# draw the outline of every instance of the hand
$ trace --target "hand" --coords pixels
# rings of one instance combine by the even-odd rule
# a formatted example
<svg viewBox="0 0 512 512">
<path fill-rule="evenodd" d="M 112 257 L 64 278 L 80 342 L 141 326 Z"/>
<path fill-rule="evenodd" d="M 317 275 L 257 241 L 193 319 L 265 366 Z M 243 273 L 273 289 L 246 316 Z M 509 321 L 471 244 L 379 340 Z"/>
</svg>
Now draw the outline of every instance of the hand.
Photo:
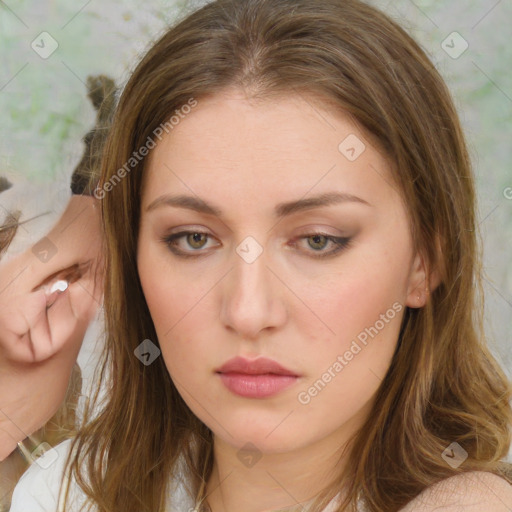
<svg viewBox="0 0 512 512">
<path fill-rule="evenodd" d="M 98 199 L 87 196 L 72 196 L 64 213 L 47 237 L 57 249 L 54 255 L 46 261 L 39 259 L 31 249 L 4 264 L 0 264 L 0 461 L 6 458 L 18 442 L 37 430 L 55 414 L 65 396 L 70 376 L 88 326 L 97 311 L 102 296 L 103 263 Z M 50 294 L 50 288 L 57 283 L 57 290 Z M 67 280 L 69 286 L 58 286 Z"/>
</svg>

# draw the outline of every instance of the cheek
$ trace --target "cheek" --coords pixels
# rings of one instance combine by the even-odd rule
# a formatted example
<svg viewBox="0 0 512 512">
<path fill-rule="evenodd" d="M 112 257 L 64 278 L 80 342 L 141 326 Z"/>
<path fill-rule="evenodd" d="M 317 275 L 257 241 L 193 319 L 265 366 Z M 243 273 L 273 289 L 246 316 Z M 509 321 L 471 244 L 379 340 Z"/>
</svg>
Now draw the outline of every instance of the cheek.
<svg viewBox="0 0 512 512">
<path fill-rule="evenodd" d="M 190 373 L 190 368 L 197 365 L 198 360 L 205 351 L 201 343 L 207 344 L 209 340 L 208 333 L 211 329 L 210 316 L 206 310 L 208 303 L 207 291 L 215 284 L 207 282 L 203 279 L 189 279 L 172 271 L 168 261 L 157 257 L 154 252 L 141 250 L 138 257 L 139 275 L 144 294 L 156 332 L 164 360 L 169 371 L 173 375 L 179 376 L 184 371 Z"/>
<path fill-rule="evenodd" d="M 156 332 L 162 345 L 166 344 L 175 337 L 176 333 L 182 332 L 190 317 L 193 316 L 194 309 L 199 305 L 201 294 L 192 287 L 180 282 L 179 278 L 168 275 L 164 277 L 160 275 L 145 276 L 146 278 L 141 277 L 141 281 L 145 297 Z"/>
<path fill-rule="evenodd" d="M 369 257 L 358 258 L 359 262 L 350 262 L 342 273 L 326 276 L 320 280 L 314 292 L 306 294 L 305 287 L 299 293 L 308 298 L 307 303 L 313 314 L 295 314 L 295 321 L 299 323 L 298 327 L 310 346 L 307 356 L 312 367 L 317 369 L 315 375 L 308 375 L 312 378 L 318 378 L 325 368 L 331 367 L 340 355 L 344 360 L 343 366 L 357 368 L 357 377 L 354 373 L 353 378 L 360 379 L 362 375 L 371 377 L 372 373 L 381 378 L 386 373 L 396 346 L 404 309 L 405 269 L 406 253 L 402 258 L 398 254 L 395 258 Z M 353 372 L 342 371 L 347 377 Z"/>
<path fill-rule="evenodd" d="M 365 328 L 374 324 L 396 302 L 402 303 L 404 299 L 403 288 L 399 282 L 399 278 L 389 266 L 386 271 L 381 271 L 369 265 L 364 268 L 347 270 L 341 275 L 318 282 L 313 293 L 306 287 L 297 293 L 307 298 L 306 302 L 310 309 L 316 315 L 307 315 L 297 316 L 297 320 L 302 318 L 305 325 L 310 324 L 309 329 L 314 329 L 318 332 L 330 333 L 336 337 L 353 337 Z"/>
<path fill-rule="evenodd" d="M 137 256 L 137 268 L 143 291 L 155 328 L 162 341 L 178 326 L 180 322 L 199 302 L 204 293 L 205 283 L 205 278 L 197 279 L 192 279 L 179 274 L 173 266 L 170 253 L 152 241 L 149 228 L 141 230 Z"/>
<path fill-rule="evenodd" d="M 347 421 L 372 399 L 388 371 L 397 343 L 404 308 L 400 301 L 396 300 L 398 294 L 394 293 L 386 286 L 376 287 L 375 276 L 368 274 L 363 278 L 345 281 L 343 286 L 317 294 L 315 305 L 320 316 L 335 334 L 323 327 L 322 332 L 329 333 L 320 337 L 314 334 L 316 330 L 311 323 L 304 322 L 300 329 L 305 335 L 304 356 L 303 360 L 308 370 L 305 381 L 298 391 L 297 401 L 304 406 L 303 412 L 310 418 L 325 418 L 326 411 L 330 411 L 328 420 L 324 419 L 325 427 L 338 425 Z M 314 325 L 318 330 L 318 321 Z"/>
</svg>

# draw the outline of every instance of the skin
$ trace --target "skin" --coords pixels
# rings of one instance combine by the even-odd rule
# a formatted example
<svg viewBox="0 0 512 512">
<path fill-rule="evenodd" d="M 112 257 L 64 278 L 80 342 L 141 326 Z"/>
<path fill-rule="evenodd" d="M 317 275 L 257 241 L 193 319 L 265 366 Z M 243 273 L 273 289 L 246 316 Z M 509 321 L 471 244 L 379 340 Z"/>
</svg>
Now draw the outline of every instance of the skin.
<svg viewBox="0 0 512 512">
<path fill-rule="evenodd" d="M 414 251 L 405 208 L 392 182 L 390 164 L 349 117 L 314 103 L 317 98 L 292 95 L 256 104 L 237 89 L 229 89 L 199 103 L 198 107 L 167 135 L 150 154 L 143 190 L 138 250 L 138 271 L 168 371 L 188 407 L 214 432 L 214 472 L 208 484 L 208 502 L 213 512 L 242 510 L 253 512 L 289 506 L 312 499 L 345 463 L 346 454 L 340 458 L 340 450 L 368 416 L 376 392 L 391 362 L 405 306 L 422 307 L 426 301 L 425 266 L 422 256 Z M 262 399 L 244 398 L 230 393 L 214 370 L 237 354 L 251 359 L 261 355 L 272 359 L 300 375 L 296 383 L 272 397 Z M 371 326 L 397 301 L 403 308 L 306 406 L 298 402 L 298 394 L 311 386 L 346 351 L 359 333 Z M 334 191 L 352 194 L 369 203 L 349 202 L 301 211 L 277 220 L 272 210 L 280 203 Z M 223 210 L 223 218 L 163 204 L 147 211 L 148 206 L 164 194 L 197 196 Z M 175 242 L 178 250 L 203 256 L 185 259 L 173 253 L 164 237 L 182 230 L 208 232 L 208 240 L 183 237 Z M 306 237 L 316 232 L 353 239 L 350 245 L 335 255 L 321 259 L 314 256 L 333 250 L 334 243 Z M 337 147 L 351 133 L 365 143 L 367 149 L 354 161 L 349 161 Z M 236 247 L 249 235 L 263 247 L 263 253 L 250 265 L 237 254 Z M 239 450 L 249 442 L 256 446 L 261 459 L 249 468 L 237 457 Z"/>
<path fill-rule="evenodd" d="M 101 301 L 102 256 L 99 206 L 96 199 L 88 196 L 73 196 L 60 218 L 47 235 L 57 249 L 55 254 L 45 262 L 35 256 L 32 248 L 0 265 L 0 374 L 2 378 L 0 390 L 0 461 L 4 460 L 16 447 L 16 443 L 24 439 L 44 425 L 56 412 L 64 399 L 72 369 L 75 363 L 87 328 L 96 313 Z M 47 296 L 41 286 L 45 286 L 69 275 L 69 271 L 75 264 L 84 265 L 83 270 L 71 283 L 66 291 Z"/>
</svg>

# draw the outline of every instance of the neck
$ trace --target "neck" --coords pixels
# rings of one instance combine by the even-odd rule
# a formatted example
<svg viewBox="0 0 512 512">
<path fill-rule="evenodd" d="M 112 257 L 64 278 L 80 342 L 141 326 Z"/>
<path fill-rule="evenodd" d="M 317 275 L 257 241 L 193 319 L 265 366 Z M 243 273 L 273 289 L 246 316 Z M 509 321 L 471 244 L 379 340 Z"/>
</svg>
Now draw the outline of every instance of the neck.
<svg viewBox="0 0 512 512">
<path fill-rule="evenodd" d="M 347 448 L 349 440 L 361 423 L 354 421 L 350 425 L 346 424 L 328 436 L 290 452 L 282 453 L 266 453 L 242 451 L 216 436 L 214 438 L 214 466 L 206 487 L 208 504 L 212 512 L 260 512 L 293 508 L 299 510 L 304 510 L 303 505 L 312 500 L 338 479 L 346 467 L 349 452 Z M 333 495 L 342 490 L 340 485 Z"/>
</svg>

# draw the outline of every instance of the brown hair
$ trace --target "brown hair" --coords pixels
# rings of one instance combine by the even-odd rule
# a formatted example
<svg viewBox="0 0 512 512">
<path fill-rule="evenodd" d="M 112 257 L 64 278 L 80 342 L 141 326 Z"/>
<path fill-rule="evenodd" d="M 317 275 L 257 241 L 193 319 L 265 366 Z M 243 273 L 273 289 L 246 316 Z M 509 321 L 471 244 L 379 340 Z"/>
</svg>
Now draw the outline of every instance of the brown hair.
<svg viewBox="0 0 512 512">
<path fill-rule="evenodd" d="M 139 63 L 123 91 L 106 148 L 100 184 L 109 183 L 117 172 L 172 113 L 193 98 L 198 101 L 232 86 L 244 89 L 249 97 L 262 99 L 311 92 L 354 118 L 379 145 L 393 162 L 394 179 L 407 207 L 415 247 L 423 253 L 431 271 L 437 271 L 442 278 L 423 309 L 406 309 L 394 358 L 378 392 L 370 417 L 352 441 L 346 472 L 318 497 L 314 510 L 320 510 L 344 484 L 349 494 L 338 510 L 353 509 L 360 494 L 371 512 L 396 512 L 428 486 L 457 473 L 486 470 L 507 477 L 503 460 L 510 446 L 511 385 L 486 346 L 482 318 L 481 258 L 475 218 L 475 191 L 469 156 L 454 105 L 444 82 L 422 49 L 403 29 L 379 11 L 357 0 L 216 0 L 191 13 L 166 32 Z M 113 185 L 102 201 L 107 267 L 104 299 L 106 343 L 100 379 L 109 373 L 105 402 L 83 427 L 72 445 L 78 452 L 70 458 L 70 472 L 100 512 L 163 510 L 171 479 L 177 475 L 178 462 L 184 458 L 192 494 L 201 498 L 212 468 L 212 432 L 191 413 L 172 383 L 162 357 L 147 368 L 132 353 L 144 338 L 157 339 L 137 274 L 136 253 L 144 159 Z M 456 440 L 470 455 L 462 465 L 454 469 L 440 457 L 444 449 Z"/>
</svg>

